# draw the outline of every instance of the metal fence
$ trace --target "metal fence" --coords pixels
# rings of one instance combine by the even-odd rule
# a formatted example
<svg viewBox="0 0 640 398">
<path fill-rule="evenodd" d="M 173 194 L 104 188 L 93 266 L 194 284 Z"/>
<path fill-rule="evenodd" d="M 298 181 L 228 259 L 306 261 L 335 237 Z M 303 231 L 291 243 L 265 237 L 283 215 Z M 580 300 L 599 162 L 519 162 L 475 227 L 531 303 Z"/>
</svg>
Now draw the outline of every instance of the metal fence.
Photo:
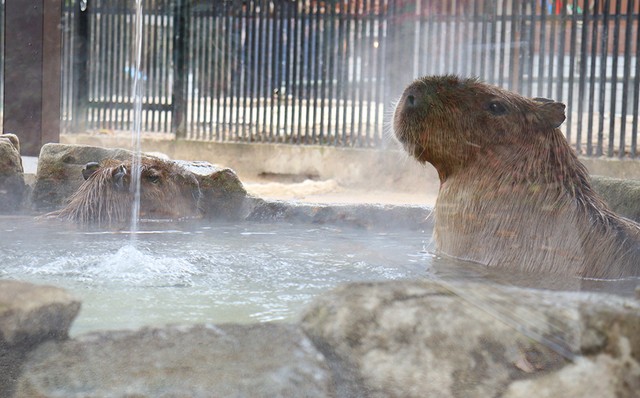
<svg viewBox="0 0 640 398">
<path fill-rule="evenodd" d="M 588 155 L 637 156 L 637 143 L 640 76 L 640 0 L 476 0 L 412 0 L 228 0 L 224 1 L 144 0 L 143 70 L 133 71 L 131 59 L 133 2 L 121 0 L 92 0 L 84 12 L 73 1 L 64 9 L 63 125 L 66 130 L 127 130 L 131 128 L 131 77 L 138 72 L 145 83 L 143 130 L 170 133 L 189 139 L 243 142 L 272 142 L 367 147 L 381 146 L 394 100 L 410 80 L 424 74 L 454 73 L 474 76 L 530 96 L 545 96 L 568 104 L 568 119 L 563 127 L 568 138 L 578 151 Z"/>
<path fill-rule="evenodd" d="M 514 90 L 528 96 L 551 98 L 568 104 L 567 120 L 562 128 L 569 140 L 580 153 L 592 156 L 637 156 L 637 146 L 640 75 L 640 59 L 639 0 L 622 0 L 558 1 L 554 0 L 516 1 L 462 1 L 442 2 L 424 1 L 397 2 L 393 14 L 396 19 L 390 32 L 400 37 L 393 42 L 413 46 L 412 58 L 403 57 L 401 63 L 413 62 L 411 75 L 450 73 L 478 76 L 489 82 Z"/>
</svg>

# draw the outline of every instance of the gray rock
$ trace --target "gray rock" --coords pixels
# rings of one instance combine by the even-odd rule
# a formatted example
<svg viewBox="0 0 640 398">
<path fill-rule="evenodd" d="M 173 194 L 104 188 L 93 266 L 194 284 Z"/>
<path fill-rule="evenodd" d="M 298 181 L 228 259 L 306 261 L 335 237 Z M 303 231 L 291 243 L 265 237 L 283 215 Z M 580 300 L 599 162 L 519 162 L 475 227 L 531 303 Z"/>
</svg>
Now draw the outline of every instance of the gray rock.
<svg viewBox="0 0 640 398">
<path fill-rule="evenodd" d="M 0 137 L 0 213 L 12 213 L 18 210 L 23 206 L 27 191 L 24 176 L 22 161 L 19 151 L 19 142 L 17 136 L 10 134 L 2 134 Z"/>
<path fill-rule="evenodd" d="M 0 280 L 0 392 L 8 392 L 12 391 L 15 379 L 20 369 L 25 355 L 36 346 L 46 340 L 60 340 L 67 338 L 69 328 L 80 308 L 80 302 L 76 300 L 68 293 L 62 289 L 50 286 L 42 286 L 16 281 Z"/>
<path fill-rule="evenodd" d="M 247 193 L 237 175 L 232 169 L 219 167 L 211 165 L 210 169 L 205 174 L 195 173 L 199 183 L 202 195 L 201 202 L 201 208 L 206 218 L 216 220 L 242 220 L 246 215 L 250 200 Z"/>
<path fill-rule="evenodd" d="M 382 228 L 387 229 L 401 229 L 418 230 L 432 227 L 430 218 L 431 208 L 419 206 L 376 205 L 364 204 L 349 205 L 339 204 L 314 204 L 279 201 L 267 201 L 259 199 L 255 199 L 246 220 L 256 222 L 285 222 L 294 223 L 339 225 L 351 227 L 370 229 Z"/>
<path fill-rule="evenodd" d="M 636 180 L 629 180 L 598 176 L 591 176 L 592 186 L 596 191 L 605 201 L 613 211 L 627 218 L 640 222 L 640 181 Z"/>
<path fill-rule="evenodd" d="M 78 339 L 44 344 L 31 354 L 18 381 L 15 397 L 114 397 L 118 396 L 159 397 L 333 397 L 333 379 L 323 357 L 297 327 L 281 324 L 259 324 L 255 325 L 233 325 L 180 327 L 176 326 L 157 329 L 146 328 L 139 331 L 104 332 L 85 335 Z"/>
<path fill-rule="evenodd" d="M 302 327 L 335 368 L 343 369 L 345 382 L 365 387 L 349 396 L 380 397 L 490 397 L 501 396 L 518 397 L 530 396 L 569 397 L 597 396 L 636 397 L 640 387 L 640 303 L 633 299 L 594 294 L 558 292 L 469 284 L 454 285 L 425 281 L 356 284 L 341 287 L 319 298 L 303 318 Z"/>
<path fill-rule="evenodd" d="M 119 149 L 111 149 L 88 146 L 56 144 L 50 144 L 43 145 L 39 156 L 36 180 L 32 195 L 32 205 L 37 210 L 53 210 L 62 207 L 70 196 L 77 190 L 84 180 L 81 173 L 83 166 L 90 162 L 99 162 L 105 159 L 131 160 L 132 155 L 130 151 Z"/>
</svg>

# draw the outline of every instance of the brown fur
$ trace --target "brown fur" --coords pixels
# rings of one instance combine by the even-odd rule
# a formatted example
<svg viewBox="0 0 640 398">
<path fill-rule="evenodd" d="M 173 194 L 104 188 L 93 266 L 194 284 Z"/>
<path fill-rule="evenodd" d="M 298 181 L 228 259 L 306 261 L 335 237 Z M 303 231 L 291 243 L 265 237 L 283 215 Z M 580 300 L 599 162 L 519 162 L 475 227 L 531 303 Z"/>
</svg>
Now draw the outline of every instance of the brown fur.
<svg viewBox="0 0 640 398">
<path fill-rule="evenodd" d="M 395 111 L 394 128 L 396 136 L 408 152 L 421 162 L 429 162 L 437 169 L 441 185 L 436 205 L 434 238 L 438 250 L 447 255 L 488 265 L 521 270 L 598 278 L 615 278 L 640 275 L 640 225 L 613 213 L 592 189 L 587 172 L 558 128 L 565 118 L 563 104 L 543 99 L 532 99 L 471 79 L 464 79 L 453 76 L 435 76 L 418 79 L 406 89 Z"/>
<path fill-rule="evenodd" d="M 113 160 L 106 160 L 91 174 L 85 174 L 86 180 L 71 197 L 69 203 L 62 209 L 47 215 L 84 224 L 108 225 L 130 221 L 134 194 L 130 191 L 131 173 L 131 162 L 124 162 Z M 179 219 L 200 216 L 199 207 L 200 191 L 196 177 L 188 171 L 172 162 L 154 158 L 142 158 L 141 175 L 140 218 L 153 219 Z"/>
</svg>

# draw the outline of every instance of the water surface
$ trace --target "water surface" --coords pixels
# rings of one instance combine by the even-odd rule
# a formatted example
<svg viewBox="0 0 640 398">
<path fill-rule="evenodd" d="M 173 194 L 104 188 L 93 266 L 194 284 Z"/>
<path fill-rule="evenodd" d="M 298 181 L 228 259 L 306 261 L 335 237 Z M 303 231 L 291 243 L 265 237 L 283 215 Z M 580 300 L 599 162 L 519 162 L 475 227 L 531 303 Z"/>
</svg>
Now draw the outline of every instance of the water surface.
<svg viewBox="0 0 640 398">
<path fill-rule="evenodd" d="M 356 230 L 325 226 L 279 224 L 177 224 L 150 222 L 140 224 L 134 248 L 131 244 L 129 231 L 93 231 L 81 230 L 56 221 L 38 221 L 25 217 L 0 217 L 0 231 L 4 237 L 0 243 L 0 278 L 21 280 L 64 287 L 82 300 L 82 309 L 72 328 L 72 334 L 98 329 L 116 329 L 181 322 L 251 322 L 296 320 L 302 310 L 315 296 L 340 284 L 355 281 L 373 281 L 424 277 L 428 275 L 431 256 L 423 249 L 431 238 L 429 232 L 388 232 Z"/>
</svg>

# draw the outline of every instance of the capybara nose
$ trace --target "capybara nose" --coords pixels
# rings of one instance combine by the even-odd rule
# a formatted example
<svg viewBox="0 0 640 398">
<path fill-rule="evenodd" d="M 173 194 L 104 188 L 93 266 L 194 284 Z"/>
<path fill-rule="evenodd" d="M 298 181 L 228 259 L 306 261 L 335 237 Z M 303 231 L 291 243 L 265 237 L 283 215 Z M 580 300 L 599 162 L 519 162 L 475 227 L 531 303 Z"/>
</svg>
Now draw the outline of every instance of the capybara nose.
<svg viewBox="0 0 640 398">
<path fill-rule="evenodd" d="M 125 178 L 127 171 L 126 167 L 123 165 L 119 165 L 115 171 L 114 169 L 113 178 L 113 182 L 114 188 L 118 191 L 125 191 L 129 189 L 126 185 Z"/>
<path fill-rule="evenodd" d="M 418 95 L 417 90 L 413 89 L 414 88 L 410 88 L 405 91 L 404 96 L 404 107 L 407 108 L 414 108 L 417 106 L 418 102 Z"/>
<path fill-rule="evenodd" d="M 409 111 L 421 107 L 427 100 L 424 91 L 414 85 L 407 88 L 403 94 L 402 101 L 402 106 L 403 110 Z"/>
</svg>

